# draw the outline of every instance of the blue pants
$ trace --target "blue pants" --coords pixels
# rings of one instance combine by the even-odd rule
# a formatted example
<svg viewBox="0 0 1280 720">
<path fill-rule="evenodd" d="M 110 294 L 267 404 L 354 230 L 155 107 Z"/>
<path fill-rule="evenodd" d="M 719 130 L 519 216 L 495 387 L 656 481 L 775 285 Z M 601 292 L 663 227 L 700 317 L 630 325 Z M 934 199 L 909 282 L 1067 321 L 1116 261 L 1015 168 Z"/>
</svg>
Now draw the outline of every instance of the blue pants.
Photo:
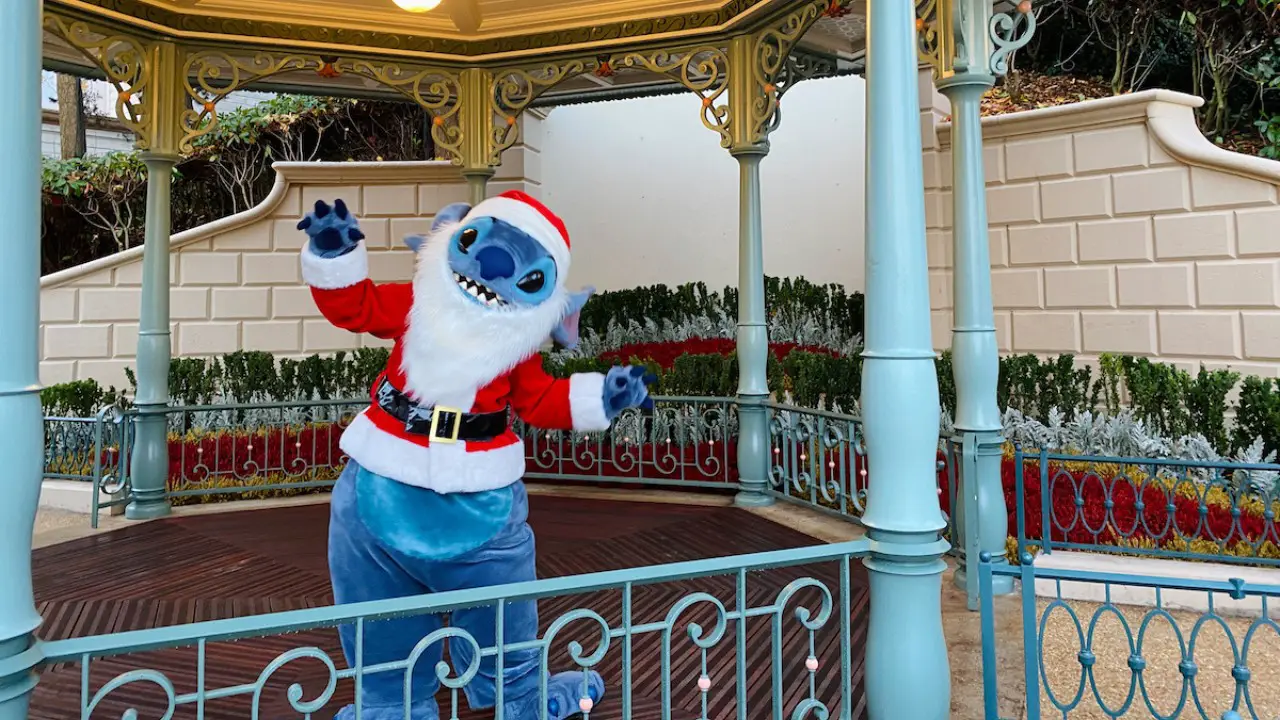
<svg viewBox="0 0 1280 720">
<path fill-rule="evenodd" d="M 337 604 L 401 597 L 535 580 L 535 541 L 527 521 L 528 499 L 522 482 L 503 490 L 499 500 L 440 495 L 369 475 L 352 460 L 338 481 L 332 495 L 328 561 Z M 422 639 L 442 628 L 445 619 L 438 615 L 421 615 L 363 624 L 362 667 L 406 660 Z M 535 648 L 504 653 L 504 717 L 508 720 L 531 720 L 539 717 L 541 651 Z M 403 671 L 367 672 L 362 682 L 362 720 L 405 720 L 405 675 Z M 439 686 L 436 666 L 441 662 L 444 640 L 428 645 L 415 661 L 409 686 L 412 720 L 437 720 L 439 715 L 434 696 Z M 572 672 L 551 677 L 548 688 L 549 718 L 559 720 L 577 712 L 584 686 L 593 702 L 604 693 L 599 674 Z M 496 643 L 496 612 L 493 606 L 453 611 L 448 625 L 469 635 L 482 650 Z M 503 645 L 535 640 L 539 629 L 536 601 L 521 601 L 504 605 Z M 464 690 L 471 709 L 491 709 L 496 701 L 496 657 L 486 657 Z M 499 517 L 483 535 L 459 546 L 454 536 L 474 531 L 440 532 L 459 516 L 485 512 L 485 508 L 510 509 L 504 523 Z M 475 661 L 474 645 L 462 638 L 449 639 L 454 678 L 466 672 Z M 356 666 L 356 625 L 338 628 L 348 666 Z M 448 547 L 414 539 L 434 532 Z M 339 712 L 338 720 L 355 719 L 353 706 Z M 472 501 L 489 503 L 477 511 Z"/>
</svg>

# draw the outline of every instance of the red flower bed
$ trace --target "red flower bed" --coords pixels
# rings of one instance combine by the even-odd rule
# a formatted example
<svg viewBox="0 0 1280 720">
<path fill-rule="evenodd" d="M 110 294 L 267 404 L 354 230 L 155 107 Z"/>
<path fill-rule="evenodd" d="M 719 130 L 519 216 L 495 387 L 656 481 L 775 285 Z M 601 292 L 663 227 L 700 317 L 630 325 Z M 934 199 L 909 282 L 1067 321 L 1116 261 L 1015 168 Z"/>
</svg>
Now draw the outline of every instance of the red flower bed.
<svg viewBox="0 0 1280 720">
<path fill-rule="evenodd" d="M 346 459 L 338 445 L 344 426 L 332 423 L 317 423 L 300 427 L 274 427 L 255 432 L 223 432 L 184 437 L 171 437 L 169 441 L 169 482 L 172 490 L 183 484 L 201 483 L 219 476 L 242 479 L 271 474 L 279 474 L 287 477 L 306 476 L 315 472 L 340 470 Z"/>
<path fill-rule="evenodd" d="M 1072 467 L 1068 464 L 1051 463 L 1049 468 L 1050 492 L 1050 536 L 1053 542 L 1086 545 L 1118 545 L 1124 542 L 1161 546 L 1180 539 L 1228 547 L 1244 542 L 1254 545 L 1267 541 L 1280 545 L 1280 534 L 1274 521 L 1268 519 L 1260 502 L 1237 496 L 1235 500 L 1221 488 L 1206 492 L 1188 481 L 1170 486 L 1159 480 L 1130 475 L 1118 476 L 1104 469 Z M 1026 459 L 1024 473 L 1025 537 L 1031 542 L 1044 540 L 1044 508 L 1038 460 Z M 1008 533 L 1017 536 L 1017 487 L 1015 458 L 1005 457 L 1001 468 L 1002 482 L 1008 514 Z M 945 470 L 938 477 L 944 511 L 950 512 L 950 501 Z"/>
<path fill-rule="evenodd" d="M 685 354 L 696 355 L 717 355 L 728 356 L 737 349 L 735 340 L 727 338 L 698 338 L 677 342 L 643 343 L 631 344 L 602 354 L 599 359 L 611 363 L 626 363 L 632 358 L 639 358 L 654 361 L 665 370 L 670 370 L 674 365 L 676 359 Z M 780 362 L 795 350 L 832 355 L 837 354 L 828 349 L 812 346 L 804 346 L 793 343 L 770 343 L 770 350 Z"/>
</svg>

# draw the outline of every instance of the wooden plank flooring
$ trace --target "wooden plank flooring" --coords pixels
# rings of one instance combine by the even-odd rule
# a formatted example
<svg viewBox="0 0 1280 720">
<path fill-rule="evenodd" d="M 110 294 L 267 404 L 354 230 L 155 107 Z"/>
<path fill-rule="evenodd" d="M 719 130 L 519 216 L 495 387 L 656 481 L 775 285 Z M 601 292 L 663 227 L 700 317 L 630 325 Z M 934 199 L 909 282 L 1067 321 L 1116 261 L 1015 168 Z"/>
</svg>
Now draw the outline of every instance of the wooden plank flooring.
<svg viewBox="0 0 1280 720">
<path fill-rule="evenodd" d="M 45 621 L 40 636 L 51 640 L 326 605 L 332 602 L 326 562 L 328 505 L 318 505 L 167 519 L 37 550 L 33 555 L 37 601 Z M 543 578 L 813 545 L 812 538 L 737 509 L 637 503 L 533 496 L 530 520 L 539 540 L 538 571 Z M 780 674 L 785 718 L 809 692 L 809 635 L 795 619 L 794 607 L 819 608 L 817 591 L 804 590 L 793 600 L 780 628 L 783 649 L 781 667 L 772 668 L 772 622 L 765 616 L 747 622 L 747 707 L 750 720 L 773 718 L 774 674 Z M 821 580 L 834 594 L 836 613 L 813 640 L 820 667 L 814 676 L 817 697 L 834 711 L 841 701 L 838 562 L 752 573 L 748 581 L 748 606 L 770 605 L 787 583 L 804 576 Z M 205 678 L 207 689 L 252 682 L 278 654 L 295 647 L 316 646 L 345 668 L 335 630 L 316 631 L 208 645 Z M 683 615 L 674 636 L 671 669 L 673 718 L 701 718 L 703 699 L 695 684 L 701 673 L 701 655 L 682 630 L 692 620 L 711 630 L 714 616 L 707 606 L 695 606 Z M 185 648 L 99 659 L 91 662 L 90 695 L 121 672 L 142 668 L 162 669 L 180 694 L 197 690 L 196 649 Z M 710 593 L 731 609 L 736 601 L 733 577 L 718 577 L 635 588 L 633 617 L 636 624 L 661 620 L 679 599 L 691 592 Z M 80 717 L 81 668 L 70 664 L 44 670 L 29 715 L 34 720 L 75 720 Z M 328 672 L 318 660 L 299 660 L 282 667 L 266 685 L 261 706 L 263 720 L 298 718 L 286 699 L 289 685 L 300 683 L 304 700 L 316 697 L 328 681 Z M 661 718 L 661 635 L 638 636 L 633 646 L 633 720 Z M 737 718 L 736 626 L 731 623 L 724 638 L 706 654 L 711 688 L 705 718 Z M 100 704 L 90 718 L 118 718 L 131 707 L 144 719 L 163 717 L 167 702 L 163 687 L 139 681 L 114 691 Z M 860 563 L 852 564 L 853 718 L 865 716 L 862 685 L 866 614 L 866 579 Z M 563 613 L 582 606 L 598 612 L 615 628 L 621 625 L 621 596 L 617 590 L 541 600 L 542 630 Z M 591 716 L 595 720 L 620 719 L 622 643 L 616 640 L 599 668 L 608 683 L 607 696 Z M 179 707 L 174 720 L 244 720 L 250 717 L 249 696 L 208 701 L 199 716 L 195 704 Z M 353 696 L 352 684 L 344 682 L 316 720 L 327 719 Z M 589 653 L 595 648 L 593 625 L 567 627 L 560 637 L 581 640 Z M 566 647 L 557 647 L 552 667 L 570 668 Z M 493 715 L 468 712 L 461 700 L 460 718 L 471 720 Z M 442 717 L 449 717 L 449 695 L 441 693 Z"/>
</svg>

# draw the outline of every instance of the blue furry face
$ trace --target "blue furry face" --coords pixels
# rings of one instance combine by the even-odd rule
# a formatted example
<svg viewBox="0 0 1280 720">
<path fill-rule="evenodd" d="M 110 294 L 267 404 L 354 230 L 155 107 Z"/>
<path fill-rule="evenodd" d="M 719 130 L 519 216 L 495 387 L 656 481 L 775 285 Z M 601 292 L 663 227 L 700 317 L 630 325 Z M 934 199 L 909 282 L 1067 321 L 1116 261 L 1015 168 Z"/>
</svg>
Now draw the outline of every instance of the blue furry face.
<svg viewBox="0 0 1280 720">
<path fill-rule="evenodd" d="M 553 258 L 533 237 L 506 222 L 485 216 L 464 224 L 455 231 L 450 240 L 448 258 L 453 278 L 460 292 L 479 305 L 491 308 L 537 306 L 552 296 L 557 283 L 556 265 Z"/>
</svg>

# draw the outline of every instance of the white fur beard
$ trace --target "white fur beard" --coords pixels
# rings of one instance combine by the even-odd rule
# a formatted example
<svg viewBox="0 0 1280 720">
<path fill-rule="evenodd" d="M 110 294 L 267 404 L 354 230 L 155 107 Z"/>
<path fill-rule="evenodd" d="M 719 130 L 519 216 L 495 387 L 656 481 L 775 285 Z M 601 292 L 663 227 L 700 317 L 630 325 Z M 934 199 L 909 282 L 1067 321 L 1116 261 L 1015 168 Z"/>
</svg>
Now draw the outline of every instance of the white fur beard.
<svg viewBox="0 0 1280 720">
<path fill-rule="evenodd" d="M 562 318 L 569 298 L 560 276 L 555 291 L 548 300 L 534 308 L 506 307 L 486 308 L 466 297 L 455 282 L 448 261 L 448 242 L 457 226 L 452 225 L 440 229 L 425 241 L 419 251 L 413 284 L 414 301 L 404 339 L 402 368 L 406 378 L 406 390 L 419 402 L 427 405 L 442 404 L 469 409 L 476 391 L 536 353 Z"/>
</svg>

